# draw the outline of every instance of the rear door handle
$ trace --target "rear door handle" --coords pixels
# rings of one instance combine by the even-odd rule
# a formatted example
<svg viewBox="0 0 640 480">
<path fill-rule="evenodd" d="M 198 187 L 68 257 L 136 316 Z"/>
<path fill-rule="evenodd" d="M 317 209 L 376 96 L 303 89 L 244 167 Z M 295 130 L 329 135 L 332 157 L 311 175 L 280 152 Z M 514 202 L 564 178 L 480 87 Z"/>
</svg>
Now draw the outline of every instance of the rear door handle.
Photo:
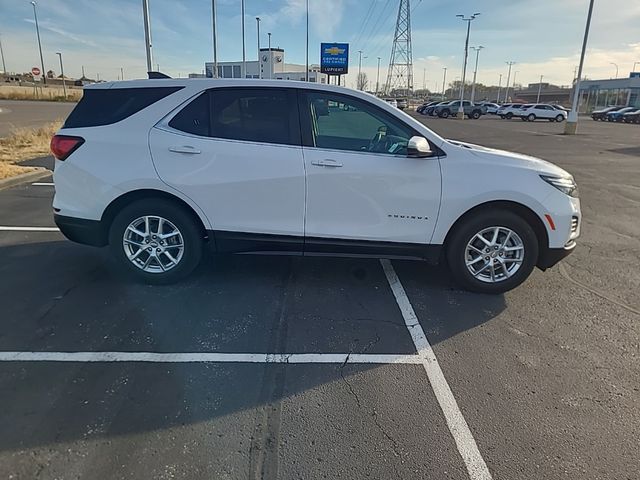
<svg viewBox="0 0 640 480">
<path fill-rule="evenodd" d="M 315 160 L 311 162 L 311 164 L 317 166 L 334 167 L 341 167 L 344 165 L 343 164 L 331 159 L 326 159 L 322 160 Z"/>
<path fill-rule="evenodd" d="M 172 152 L 178 153 L 189 154 L 199 154 L 202 152 L 201 151 L 192 146 L 186 145 L 182 145 L 184 146 L 172 146 L 168 147 L 168 150 Z"/>
</svg>

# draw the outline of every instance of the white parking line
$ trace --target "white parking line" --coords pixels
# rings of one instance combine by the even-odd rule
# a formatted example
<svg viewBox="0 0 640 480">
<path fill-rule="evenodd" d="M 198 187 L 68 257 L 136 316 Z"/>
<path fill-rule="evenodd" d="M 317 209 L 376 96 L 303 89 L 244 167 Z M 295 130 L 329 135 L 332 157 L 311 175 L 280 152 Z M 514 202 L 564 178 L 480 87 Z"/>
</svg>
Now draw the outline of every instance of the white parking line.
<svg viewBox="0 0 640 480">
<path fill-rule="evenodd" d="M 56 232 L 60 230 L 56 227 L 30 227 L 8 226 L 0 226 L 0 231 L 18 231 L 41 232 Z"/>
<path fill-rule="evenodd" d="M 34 186 L 54 186 L 54 183 L 52 182 L 35 182 L 30 185 Z"/>
<path fill-rule="evenodd" d="M 399 279 L 390 261 L 383 259 L 381 263 L 388 281 L 404 319 L 411 336 L 419 357 L 424 367 L 435 395 L 442 410 L 449 429 L 455 441 L 458 450 L 465 464 L 471 480 L 491 480 L 492 477 L 485 462 L 480 453 L 474 438 L 440 367 L 434 352 L 418 320 L 413 308 Z"/>
<path fill-rule="evenodd" d="M 5 362 L 140 362 L 163 363 L 203 363 L 208 362 L 231 363 L 274 363 L 299 364 L 422 364 L 422 359 L 414 354 L 407 355 L 399 354 L 348 354 L 342 353 L 334 354 L 314 353 L 302 354 L 298 353 L 288 354 L 246 353 L 213 353 L 207 352 L 197 353 L 117 352 L 53 352 L 5 351 L 0 353 L 0 361 Z"/>
</svg>

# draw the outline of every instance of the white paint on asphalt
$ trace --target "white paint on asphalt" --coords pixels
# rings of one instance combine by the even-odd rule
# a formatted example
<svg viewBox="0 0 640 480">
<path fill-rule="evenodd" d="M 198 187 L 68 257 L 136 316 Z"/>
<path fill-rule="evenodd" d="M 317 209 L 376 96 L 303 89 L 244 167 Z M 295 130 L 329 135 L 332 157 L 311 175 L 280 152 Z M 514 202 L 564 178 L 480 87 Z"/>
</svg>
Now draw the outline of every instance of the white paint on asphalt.
<svg viewBox="0 0 640 480">
<path fill-rule="evenodd" d="M 208 362 L 231 363 L 273 363 L 296 364 L 411 364 L 418 365 L 422 364 L 422 359 L 416 355 L 390 354 L 349 354 L 345 353 L 331 354 L 327 353 L 287 354 L 252 353 L 221 353 L 203 352 L 181 353 L 133 352 L 55 352 L 5 351 L 0 353 L 0 361 L 5 362 L 140 362 L 163 363 L 203 363 Z"/>
<path fill-rule="evenodd" d="M 388 281 L 417 351 L 417 355 L 421 360 L 435 395 L 442 410 L 449 429 L 455 441 L 458 450 L 465 464 L 471 480 L 491 480 L 492 477 L 485 462 L 480 453 L 475 440 L 448 384 L 433 350 L 418 320 L 414 310 L 400 281 L 390 261 L 383 258 L 381 263 Z"/>
<path fill-rule="evenodd" d="M 0 226 L 0 231 L 16 231 L 39 232 L 56 232 L 60 230 L 56 227 L 32 227 L 10 226 Z"/>
<path fill-rule="evenodd" d="M 54 183 L 52 182 L 35 182 L 30 185 L 34 186 L 54 186 Z"/>
</svg>

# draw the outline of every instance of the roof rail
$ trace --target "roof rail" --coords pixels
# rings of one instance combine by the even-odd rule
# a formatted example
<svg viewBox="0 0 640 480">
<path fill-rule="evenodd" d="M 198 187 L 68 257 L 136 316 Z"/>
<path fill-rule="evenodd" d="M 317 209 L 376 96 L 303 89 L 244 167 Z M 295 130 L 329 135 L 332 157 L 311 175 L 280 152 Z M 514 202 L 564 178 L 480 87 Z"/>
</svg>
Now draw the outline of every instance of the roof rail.
<svg viewBox="0 0 640 480">
<path fill-rule="evenodd" d="M 148 74 L 148 78 L 151 79 L 170 79 L 171 77 L 167 75 L 160 72 L 154 71 L 149 71 Z"/>
</svg>

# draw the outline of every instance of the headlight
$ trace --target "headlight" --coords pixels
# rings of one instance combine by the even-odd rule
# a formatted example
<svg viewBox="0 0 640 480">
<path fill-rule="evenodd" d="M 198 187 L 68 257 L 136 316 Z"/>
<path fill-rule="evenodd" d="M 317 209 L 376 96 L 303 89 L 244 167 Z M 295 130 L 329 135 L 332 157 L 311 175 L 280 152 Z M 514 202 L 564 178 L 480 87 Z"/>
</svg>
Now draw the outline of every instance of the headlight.
<svg viewBox="0 0 640 480">
<path fill-rule="evenodd" d="M 553 186 L 562 192 L 569 196 L 576 197 L 578 196 L 578 190 L 577 185 L 572 177 L 558 177 L 550 175 L 539 175 L 544 181 Z"/>
</svg>

